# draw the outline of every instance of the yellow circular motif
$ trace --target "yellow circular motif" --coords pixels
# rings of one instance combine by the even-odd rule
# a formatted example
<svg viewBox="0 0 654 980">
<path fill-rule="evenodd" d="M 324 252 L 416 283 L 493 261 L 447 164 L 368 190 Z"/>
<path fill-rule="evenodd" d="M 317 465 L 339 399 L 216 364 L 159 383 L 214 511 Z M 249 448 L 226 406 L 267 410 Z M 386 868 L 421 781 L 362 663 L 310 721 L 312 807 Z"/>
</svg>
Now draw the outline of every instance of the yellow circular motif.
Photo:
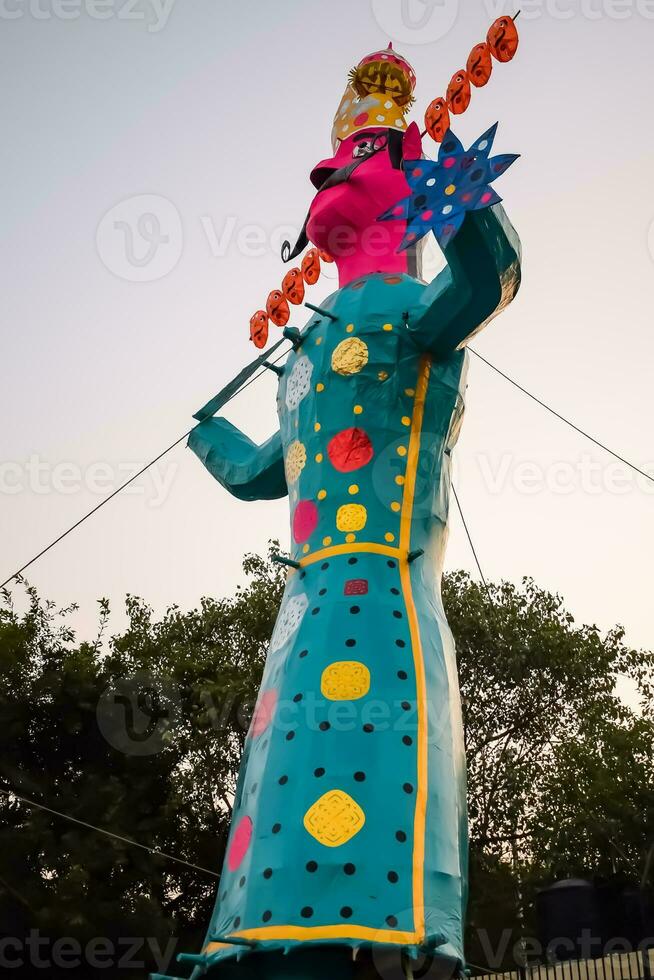
<svg viewBox="0 0 654 980">
<path fill-rule="evenodd" d="M 405 388 L 405 395 L 411 397 L 415 396 L 415 390 L 411 388 L 407 388 L 406 390 Z"/>
<path fill-rule="evenodd" d="M 397 449 L 397 453 L 401 456 L 406 456 L 407 452 L 407 450 L 405 446 L 399 446 Z"/>
<path fill-rule="evenodd" d="M 311 836 L 322 845 L 334 848 L 344 845 L 360 832 L 365 824 L 365 813 L 352 797 L 342 790 L 335 789 L 327 792 L 308 809 L 304 817 L 304 827 Z"/>
<path fill-rule="evenodd" d="M 322 383 L 318 383 L 316 387 L 316 391 L 319 392 L 320 392 L 324 391 L 325 387 L 326 386 Z"/>
<path fill-rule="evenodd" d="M 348 489 L 349 494 L 354 495 L 356 495 L 359 491 L 359 486 L 355 484 L 352 484 Z"/>
<path fill-rule="evenodd" d="M 450 196 L 455 192 L 456 188 L 457 187 L 453 184 L 449 184 L 445 189 L 445 194 L 449 196 Z"/>
<path fill-rule="evenodd" d="M 405 477 L 401 475 L 397 475 L 395 478 L 395 483 L 400 486 L 404 485 L 405 481 Z"/>
<path fill-rule="evenodd" d="M 391 509 L 395 512 L 399 512 L 401 509 L 401 505 L 399 502 L 393 501 L 391 504 Z"/>
<path fill-rule="evenodd" d="M 303 444 L 296 439 L 288 446 L 285 463 L 285 470 L 287 482 L 290 484 L 295 482 L 299 477 L 306 463 L 306 450 Z"/>
<path fill-rule="evenodd" d="M 406 416 L 403 416 L 401 422 L 402 420 L 402 424 L 406 426 L 410 426 L 411 425 L 411 421 L 410 417 Z"/>
<path fill-rule="evenodd" d="M 323 539 L 323 545 L 327 547 L 327 546 L 331 545 L 332 541 L 332 537 L 328 536 L 324 538 Z"/>
<path fill-rule="evenodd" d="M 336 373 L 347 376 L 359 373 L 368 362 L 368 347 L 361 339 L 352 337 L 340 342 L 332 353 L 331 364 L 332 368 Z"/>
<path fill-rule="evenodd" d="M 338 530 L 343 532 L 358 531 L 362 530 L 365 526 L 367 519 L 367 512 L 365 506 L 358 504 L 346 504 L 339 507 L 336 516 L 336 522 Z"/>
<path fill-rule="evenodd" d="M 326 498 L 327 494 L 326 490 L 322 489 L 318 492 L 317 496 L 319 500 L 322 500 Z"/>
<path fill-rule="evenodd" d="M 346 332 L 351 333 L 354 331 L 354 324 L 351 323 L 346 326 Z"/>
<path fill-rule="evenodd" d="M 393 533 L 387 532 L 385 535 L 385 540 L 390 543 L 391 543 L 395 540 L 395 536 Z"/>
<path fill-rule="evenodd" d="M 309 552 L 310 548 L 309 544 L 304 544 L 303 547 L 303 553 L 306 554 Z"/>
<path fill-rule="evenodd" d="M 345 539 L 347 544 L 348 543 L 354 543 L 356 540 L 356 535 L 352 533 L 348 533 Z"/>
<path fill-rule="evenodd" d="M 317 421 L 314 425 L 314 431 L 318 432 L 321 428 L 321 424 L 318 422 Z"/>
<path fill-rule="evenodd" d="M 334 701 L 349 700 L 357 700 L 368 694 L 371 684 L 371 677 L 370 672 L 366 665 L 360 662 L 352 661 L 341 661 L 330 664 L 323 672 L 321 679 L 321 692 L 326 699 Z"/>
<path fill-rule="evenodd" d="M 381 370 L 383 371 L 379 371 L 378 375 L 379 381 L 383 381 L 387 380 L 389 376 L 388 372 Z"/>
<path fill-rule="evenodd" d="M 383 325 L 383 330 L 388 332 L 393 330 L 393 326 L 391 323 L 387 323 Z"/>
<path fill-rule="evenodd" d="M 364 408 L 360 405 L 355 405 L 353 410 L 354 414 L 362 414 Z"/>
<path fill-rule="evenodd" d="M 318 463 L 320 463 L 323 461 L 323 457 L 324 458 L 322 453 L 318 453 L 315 457 L 315 461 Z"/>
<path fill-rule="evenodd" d="M 317 347 L 318 346 L 323 343 L 322 342 L 323 338 L 322 337 L 318 337 L 315 342 Z"/>
</svg>

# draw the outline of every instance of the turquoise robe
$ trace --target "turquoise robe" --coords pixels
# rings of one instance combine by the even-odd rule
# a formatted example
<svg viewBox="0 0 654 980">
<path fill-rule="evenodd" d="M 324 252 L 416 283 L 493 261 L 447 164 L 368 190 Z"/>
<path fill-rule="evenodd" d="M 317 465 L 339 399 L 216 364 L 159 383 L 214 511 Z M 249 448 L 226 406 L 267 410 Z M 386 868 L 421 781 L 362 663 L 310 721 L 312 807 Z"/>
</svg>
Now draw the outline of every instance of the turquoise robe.
<svg viewBox="0 0 654 980">
<path fill-rule="evenodd" d="M 514 298 L 520 282 L 520 246 L 515 233 L 500 206 L 468 215 L 459 234 L 445 251 L 448 266 L 429 286 L 406 275 L 372 274 L 338 289 L 310 320 L 285 365 L 278 391 L 279 432 L 260 447 L 225 420 L 211 417 L 195 429 L 188 444 L 228 492 L 244 500 L 290 497 L 293 560 L 300 566 L 290 573 L 269 650 L 258 705 L 245 748 L 225 866 L 204 951 L 218 964 L 244 952 L 286 950 L 304 944 L 402 948 L 412 955 L 427 951 L 462 965 L 467 853 L 465 758 L 454 644 L 443 611 L 440 583 L 447 532 L 451 459 L 463 416 L 466 366 L 465 342 Z"/>
</svg>

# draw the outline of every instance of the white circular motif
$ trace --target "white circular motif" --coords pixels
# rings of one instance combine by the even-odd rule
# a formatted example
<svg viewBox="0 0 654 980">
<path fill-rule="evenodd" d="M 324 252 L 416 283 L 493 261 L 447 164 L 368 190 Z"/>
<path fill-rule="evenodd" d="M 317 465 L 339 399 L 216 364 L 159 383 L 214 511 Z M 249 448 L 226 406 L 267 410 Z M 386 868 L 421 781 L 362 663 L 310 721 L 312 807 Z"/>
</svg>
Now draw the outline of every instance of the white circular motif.
<svg viewBox="0 0 654 980">
<path fill-rule="evenodd" d="M 484 150 L 487 148 L 488 144 L 488 140 L 483 140 L 479 143 L 478 148 L 480 150 Z"/>
<path fill-rule="evenodd" d="M 272 636 L 269 649 L 271 654 L 278 651 L 293 635 L 298 630 L 308 606 L 308 598 L 305 593 L 292 597 L 282 605 Z"/>
<path fill-rule="evenodd" d="M 301 356 L 296 361 L 292 369 L 287 382 L 285 403 L 288 410 L 292 411 L 296 409 L 304 397 L 309 393 L 311 386 L 311 378 L 313 370 L 313 364 L 307 356 Z"/>
<path fill-rule="evenodd" d="M 442 214 L 446 215 L 450 213 L 453 209 L 452 205 L 448 205 L 442 208 Z"/>
<path fill-rule="evenodd" d="M 379 122 L 384 122 L 385 118 L 385 116 L 381 114 L 379 114 L 376 116 L 376 120 Z"/>
<path fill-rule="evenodd" d="M 436 183 L 436 178 L 431 177 L 433 178 L 429 178 L 426 182 L 426 186 L 433 187 Z"/>
<path fill-rule="evenodd" d="M 393 108 L 394 104 L 392 101 L 389 100 L 384 103 L 384 108 L 388 110 Z"/>
</svg>

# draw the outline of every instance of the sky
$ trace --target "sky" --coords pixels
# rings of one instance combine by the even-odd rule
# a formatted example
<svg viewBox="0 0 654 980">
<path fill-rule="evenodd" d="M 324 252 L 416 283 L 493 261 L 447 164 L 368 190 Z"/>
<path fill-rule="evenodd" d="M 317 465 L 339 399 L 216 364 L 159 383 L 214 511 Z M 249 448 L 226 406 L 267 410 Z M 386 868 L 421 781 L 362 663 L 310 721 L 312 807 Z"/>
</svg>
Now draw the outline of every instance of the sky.
<svg viewBox="0 0 654 980">
<path fill-rule="evenodd" d="M 1 307 L 0 581 L 193 425 L 192 414 L 251 358 L 248 319 L 284 275 L 278 244 L 302 224 L 312 192 L 307 173 L 329 153 L 331 123 L 352 65 L 391 39 L 417 70 L 417 121 L 499 14 L 516 10 L 498 0 L 277 0 L 0 0 Z M 523 285 L 516 301 L 473 342 L 479 352 L 563 414 L 645 470 L 654 473 L 652 362 L 654 358 L 654 132 L 649 104 L 654 85 L 654 0 L 522 0 L 521 45 L 514 63 L 499 66 L 454 128 L 465 144 L 499 119 L 495 150 L 523 154 L 497 186 L 524 246 Z M 562 596 L 575 617 L 605 629 L 621 622 L 632 645 L 652 649 L 651 556 L 654 544 L 654 486 L 591 445 L 472 357 L 465 423 L 454 461 L 457 489 L 485 574 L 518 582 L 527 575 Z M 80 634 L 94 636 L 99 597 L 110 597 L 118 628 L 125 593 L 141 595 L 160 613 L 172 602 L 189 609 L 204 595 L 230 595 L 240 578 L 244 552 L 264 551 L 269 538 L 289 539 L 286 501 L 243 504 L 225 494 L 183 444 L 34 565 L 28 576 L 41 593 L 62 605 L 77 601 Z M 273 377 L 258 382 L 229 406 L 227 417 L 258 441 L 276 430 Z M 453 509 L 447 566 L 478 574 L 458 515 Z M 337 285 L 323 277 L 310 296 L 317 302 Z"/>
</svg>

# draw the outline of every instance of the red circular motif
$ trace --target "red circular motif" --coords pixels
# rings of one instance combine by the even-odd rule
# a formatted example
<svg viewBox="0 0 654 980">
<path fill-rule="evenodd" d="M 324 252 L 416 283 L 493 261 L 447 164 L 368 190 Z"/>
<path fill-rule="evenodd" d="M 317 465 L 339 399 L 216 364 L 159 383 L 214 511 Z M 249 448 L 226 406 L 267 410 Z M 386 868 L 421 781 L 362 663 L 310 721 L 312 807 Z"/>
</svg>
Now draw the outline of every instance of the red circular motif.
<svg viewBox="0 0 654 980">
<path fill-rule="evenodd" d="M 359 114 L 354 118 L 354 124 L 358 126 L 367 123 L 369 116 L 368 112 L 363 112 Z"/>
<path fill-rule="evenodd" d="M 327 449 L 330 461 L 336 470 L 344 473 L 354 471 L 361 468 L 369 463 L 373 456 L 373 447 L 370 439 L 364 430 L 354 427 L 342 431 L 332 438 L 329 443 Z"/>
<path fill-rule="evenodd" d="M 231 872 L 235 872 L 239 868 L 245 857 L 250 846 L 253 830 L 253 825 L 252 820 L 248 817 L 243 817 L 240 821 L 233 834 L 229 849 L 228 858 L 228 867 Z"/>
<path fill-rule="evenodd" d="M 258 701 L 253 715 L 250 732 L 252 737 L 256 738 L 262 735 L 266 730 L 272 721 L 278 698 L 277 691 L 273 689 L 267 691 L 261 695 Z"/>
<path fill-rule="evenodd" d="M 306 500 L 298 502 L 293 515 L 293 535 L 296 542 L 301 543 L 305 541 L 312 535 L 316 528 L 318 523 L 318 510 L 316 505 L 313 501 Z"/>
</svg>

